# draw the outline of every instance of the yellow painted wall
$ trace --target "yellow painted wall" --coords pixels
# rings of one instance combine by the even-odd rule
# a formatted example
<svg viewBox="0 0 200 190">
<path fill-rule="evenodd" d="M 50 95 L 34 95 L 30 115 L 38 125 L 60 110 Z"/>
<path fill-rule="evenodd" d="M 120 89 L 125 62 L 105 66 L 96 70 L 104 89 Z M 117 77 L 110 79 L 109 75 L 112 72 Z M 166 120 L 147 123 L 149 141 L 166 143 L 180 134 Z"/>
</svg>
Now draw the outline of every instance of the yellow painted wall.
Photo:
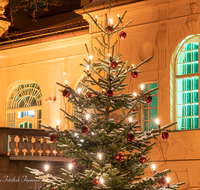
<svg viewBox="0 0 200 190">
<path fill-rule="evenodd" d="M 65 125 L 63 114 L 59 111 L 60 107 L 64 108 L 63 98 L 58 90 L 63 88 L 59 87 L 55 82 L 65 83 L 66 80 L 68 80 L 68 84 L 73 86 L 76 82 L 77 78 L 81 77 L 83 68 L 79 66 L 83 59 L 86 55 L 86 50 L 84 44 L 89 42 L 89 38 L 88 34 L 77 36 L 69 38 L 54 40 L 49 42 L 39 43 L 38 44 L 3 50 L 0 53 L 0 92 L 0 114 L 1 112 L 0 126 L 7 126 L 6 121 L 6 101 L 9 94 L 16 85 L 23 83 L 34 82 L 38 84 L 41 88 L 43 97 L 43 101 L 52 95 L 52 97 L 56 96 L 57 99 L 55 103 L 42 103 L 42 123 L 49 125 L 56 126 L 56 120 L 58 119 L 62 120 L 61 127 L 67 128 L 71 126 Z"/>
</svg>

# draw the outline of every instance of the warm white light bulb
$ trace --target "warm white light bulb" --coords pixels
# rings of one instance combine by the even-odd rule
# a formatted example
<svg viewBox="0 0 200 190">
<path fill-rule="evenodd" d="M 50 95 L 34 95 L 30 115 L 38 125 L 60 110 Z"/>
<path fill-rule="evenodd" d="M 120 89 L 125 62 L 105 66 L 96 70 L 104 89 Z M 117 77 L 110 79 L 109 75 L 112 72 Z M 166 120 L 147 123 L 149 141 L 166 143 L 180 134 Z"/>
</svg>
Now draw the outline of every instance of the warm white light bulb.
<svg viewBox="0 0 200 190">
<path fill-rule="evenodd" d="M 56 121 L 58 126 L 60 124 L 60 120 L 59 120 Z"/>
<path fill-rule="evenodd" d="M 168 176 L 166 179 L 167 183 L 169 183 L 170 179 Z"/>
<path fill-rule="evenodd" d="M 68 166 L 70 171 L 71 169 L 72 171 L 73 166 L 74 165 L 70 163 Z"/>
<path fill-rule="evenodd" d="M 45 165 L 45 169 L 46 173 L 49 167 L 48 165 Z"/>
<path fill-rule="evenodd" d="M 132 67 L 134 67 L 134 64 L 132 64 Z"/>
<path fill-rule="evenodd" d="M 102 158 L 102 154 L 99 153 L 98 156 L 101 161 Z"/>
<path fill-rule="evenodd" d="M 87 65 L 87 71 L 89 71 L 89 65 Z"/>
<path fill-rule="evenodd" d="M 137 96 L 136 92 L 134 92 L 133 95 L 136 96 Z"/>
<path fill-rule="evenodd" d="M 120 17 L 119 13 L 118 15 L 117 13 L 117 17 Z"/>
<path fill-rule="evenodd" d="M 132 117 L 129 117 L 129 121 L 131 124 L 132 120 Z"/>
<path fill-rule="evenodd" d="M 81 92 L 81 88 L 78 88 L 77 90 L 80 95 Z"/>
<path fill-rule="evenodd" d="M 144 88 L 144 85 L 142 83 L 141 86 L 140 85 L 142 92 Z"/>
<path fill-rule="evenodd" d="M 92 135 L 94 135 L 94 132 L 91 132 Z"/>
<path fill-rule="evenodd" d="M 78 134 L 76 133 L 73 135 L 78 136 Z"/>
<path fill-rule="evenodd" d="M 84 140 L 82 139 L 79 141 L 84 142 Z"/>
<path fill-rule="evenodd" d="M 166 180 L 169 185 L 170 178 L 168 177 L 167 176 Z"/>
<path fill-rule="evenodd" d="M 95 18 L 97 19 L 98 17 L 96 14 Z"/>
<path fill-rule="evenodd" d="M 102 185 L 104 182 L 104 181 L 101 177 L 100 181 Z"/>
<path fill-rule="evenodd" d="M 113 23 L 113 19 L 110 19 L 111 26 Z"/>
<path fill-rule="evenodd" d="M 105 90 L 106 89 L 103 89 L 103 93 Z"/>
<path fill-rule="evenodd" d="M 159 119 L 156 119 L 155 121 L 157 124 L 158 126 L 159 124 Z"/>
<path fill-rule="evenodd" d="M 155 164 L 152 164 L 152 168 L 155 172 L 156 168 L 155 170 L 156 167 Z"/>
<path fill-rule="evenodd" d="M 66 86 L 68 84 L 68 80 L 66 80 L 65 82 Z"/>
<path fill-rule="evenodd" d="M 109 52 L 108 56 L 111 57 L 111 54 Z"/>
<path fill-rule="evenodd" d="M 92 60 L 93 58 L 93 56 L 91 55 L 89 55 L 89 59 Z"/>
<path fill-rule="evenodd" d="M 88 120 L 90 116 L 89 114 L 86 114 L 86 120 Z"/>
</svg>

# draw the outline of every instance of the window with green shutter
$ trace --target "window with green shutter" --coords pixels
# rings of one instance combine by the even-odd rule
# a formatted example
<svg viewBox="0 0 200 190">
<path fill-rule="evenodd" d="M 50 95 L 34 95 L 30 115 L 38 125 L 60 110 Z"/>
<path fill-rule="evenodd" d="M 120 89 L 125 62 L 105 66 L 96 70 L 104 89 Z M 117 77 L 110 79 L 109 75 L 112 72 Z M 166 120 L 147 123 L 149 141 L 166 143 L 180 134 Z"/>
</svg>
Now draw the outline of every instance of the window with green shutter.
<svg viewBox="0 0 200 190">
<path fill-rule="evenodd" d="M 146 131 L 150 130 L 155 128 L 155 120 L 157 117 L 157 111 L 158 107 L 157 105 L 158 99 L 157 94 L 157 90 L 153 92 L 152 91 L 152 96 L 153 100 L 152 103 L 148 104 L 144 104 L 143 107 L 142 114 L 142 118 L 143 130 Z M 157 87 L 157 83 L 147 83 L 149 84 L 144 84 L 144 92 L 146 92 Z"/>
<path fill-rule="evenodd" d="M 199 54 L 199 42 L 195 42 L 193 43 L 188 43 L 184 45 L 182 50 L 179 55 L 178 60 L 177 66 L 176 87 L 176 104 L 177 108 L 176 112 L 177 120 L 177 130 L 197 129 L 199 124 L 199 78 L 197 74 L 199 72 L 198 68 Z"/>
</svg>

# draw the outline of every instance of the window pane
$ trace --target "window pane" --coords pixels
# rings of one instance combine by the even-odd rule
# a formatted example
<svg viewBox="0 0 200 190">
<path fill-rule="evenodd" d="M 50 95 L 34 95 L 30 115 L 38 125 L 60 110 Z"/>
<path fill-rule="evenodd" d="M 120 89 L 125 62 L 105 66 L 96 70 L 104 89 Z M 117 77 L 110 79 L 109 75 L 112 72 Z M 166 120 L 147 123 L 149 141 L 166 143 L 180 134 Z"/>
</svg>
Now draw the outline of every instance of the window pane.
<svg viewBox="0 0 200 190">
<path fill-rule="evenodd" d="M 192 56 L 193 54 L 192 61 L 198 61 L 198 51 L 197 51 L 193 52 Z"/>
<path fill-rule="evenodd" d="M 192 122 L 193 129 L 198 129 L 199 127 L 199 118 L 198 117 L 194 117 L 193 120 L 193 124 Z"/>
<path fill-rule="evenodd" d="M 185 49 L 186 51 L 191 50 L 191 43 L 187 44 L 186 43 Z"/>
<path fill-rule="evenodd" d="M 177 66 L 177 75 L 182 75 L 194 73 L 198 73 L 198 63 L 199 57 L 198 59 L 199 53 L 198 46 L 198 42 L 194 43 L 192 43 L 186 44 L 184 48 L 180 54 L 179 54 Z"/>
<path fill-rule="evenodd" d="M 193 44 L 193 50 L 197 50 L 196 49 L 198 50 L 198 42 L 194 43 Z"/>
<path fill-rule="evenodd" d="M 38 112 L 37 119 L 41 119 L 42 117 L 42 110 L 38 110 Z"/>
<path fill-rule="evenodd" d="M 29 128 L 32 128 L 32 123 L 29 123 Z"/>
<path fill-rule="evenodd" d="M 199 105 L 198 104 L 194 104 L 193 106 L 192 104 L 192 115 L 194 116 L 198 116 L 199 114 Z"/>
<path fill-rule="evenodd" d="M 28 123 L 26 122 L 24 122 L 24 128 L 27 128 L 28 127 Z"/>
<path fill-rule="evenodd" d="M 199 80 L 198 77 L 190 77 L 192 78 L 187 78 L 177 79 L 177 122 L 178 130 L 191 129 L 196 129 L 197 126 L 198 128 L 199 109 L 199 99 L 198 80 Z"/>
<path fill-rule="evenodd" d="M 143 114 L 143 120 L 148 120 L 148 109 L 144 109 Z"/>
<path fill-rule="evenodd" d="M 178 63 L 184 63 L 184 60 L 183 53 L 181 53 L 178 60 Z"/>
<path fill-rule="evenodd" d="M 28 110 L 28 116 L 30 117 L 34 117 L 35 113 L 35 111 L 34 110 L 30 110 L 29 112 Z"/>
<path fill-rule="evenodd" d="M 157 90 L 154 92 L 152 92 L 152 99 L 153 99 L 152 103 L 148 104 L 145 104 L 143 107 L 143 123 L 142 121 L 143 126 L 143 130 L 150 130 L 155 128 L 155 120 L 157 117 Z M 150 84 L 145 84 L 145 91 L 148 91 L 157 87 L 157 83 L 148 83 Z"/>
<path fill-rule="evenodd" d="M 148 120 L 147 122 L 143 122 L 143 129 L 144 131 L 148 131 Z"/>
</svg>

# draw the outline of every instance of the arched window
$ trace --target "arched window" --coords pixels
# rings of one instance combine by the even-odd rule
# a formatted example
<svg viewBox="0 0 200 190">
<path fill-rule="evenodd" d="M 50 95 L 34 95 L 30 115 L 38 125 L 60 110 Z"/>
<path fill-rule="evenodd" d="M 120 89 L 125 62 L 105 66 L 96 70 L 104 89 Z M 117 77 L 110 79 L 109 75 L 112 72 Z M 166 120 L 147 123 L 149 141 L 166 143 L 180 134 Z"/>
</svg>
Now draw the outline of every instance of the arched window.
<svg viewBox="0 0 200 190">
<path fill-rule="evenodd" d="M 180 130 L 195 129 L 199 128 L 199 41 L 197 38 L 193 38 L 189 40 L 188 40 L 184 43 L 185 44 L 181 43 L 177 57 L 176 62 L 176 107 L 177 129 Z"/>
<path fill-rule="evenodd" d="M 21 84 L 15 87 L 10 94 L 8 98 L 7 105 L 6 116 L 7 114 L 7 126 L 10 127 L 15 128 L 13 127 L 20 128 L 40 128 L 39 122 L 40 123 L 41 123 L 42 115 L 42 95 L 40 87 L 35 83 L 29 83 L 27 84 Z"/>
</svg>

